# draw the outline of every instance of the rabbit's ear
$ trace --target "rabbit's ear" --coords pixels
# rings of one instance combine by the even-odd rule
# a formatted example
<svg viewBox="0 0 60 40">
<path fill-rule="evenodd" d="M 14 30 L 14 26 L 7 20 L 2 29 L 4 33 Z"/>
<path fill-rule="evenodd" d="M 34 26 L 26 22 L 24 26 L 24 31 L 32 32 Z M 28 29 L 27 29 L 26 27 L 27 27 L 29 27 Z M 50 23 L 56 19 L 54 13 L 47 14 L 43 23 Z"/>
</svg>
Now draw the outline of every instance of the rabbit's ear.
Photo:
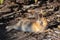
<svg viewBox="0 0 60 40">
<path fill-rule="evenodd" d="M 42 23 L 43 21 L 43 26 L 46 27 L 47 27 L 48 23 L 46 18 L 44 17 L 42 18 L 41 19 Z"/>
</svg>

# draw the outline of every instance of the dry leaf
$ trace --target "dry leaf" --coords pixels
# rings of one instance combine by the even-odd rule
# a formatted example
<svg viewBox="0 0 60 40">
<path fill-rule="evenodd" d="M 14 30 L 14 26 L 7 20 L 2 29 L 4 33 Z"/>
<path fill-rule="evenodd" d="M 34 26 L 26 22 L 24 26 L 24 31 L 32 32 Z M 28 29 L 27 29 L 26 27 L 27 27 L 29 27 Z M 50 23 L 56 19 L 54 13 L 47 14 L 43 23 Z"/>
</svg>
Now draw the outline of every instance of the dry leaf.
<svg viewBox="0 0 60 40">
<path fill-rule="evenodd" d="M 3 4 L 3 1 L 5 0 L 0 0 L 0 4 Z"/>
</svg>

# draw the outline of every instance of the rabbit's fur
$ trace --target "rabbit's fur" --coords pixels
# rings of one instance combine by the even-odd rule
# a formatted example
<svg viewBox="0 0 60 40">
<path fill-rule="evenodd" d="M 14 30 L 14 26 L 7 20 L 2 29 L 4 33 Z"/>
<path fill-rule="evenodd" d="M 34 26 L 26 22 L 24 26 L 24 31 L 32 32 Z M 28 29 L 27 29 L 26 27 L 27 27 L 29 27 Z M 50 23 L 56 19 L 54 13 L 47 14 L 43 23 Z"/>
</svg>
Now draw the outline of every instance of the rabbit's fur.
<svg viewBox="0 0 60 40">
<path fill-rule="evenodd" d="M 12 29 L 18 30 L 26 32 L 42 32 L 46 29 L 47 25 L 47 21 L 46 18 L 42 17 L 44 18 L 42 18 L 39 20 L 32 21 L 27 19 L 22 19 L 19 21 L 18 22 L 16 25 L 8 26 L 6 27 L 8 31 Z"/>
</svg>

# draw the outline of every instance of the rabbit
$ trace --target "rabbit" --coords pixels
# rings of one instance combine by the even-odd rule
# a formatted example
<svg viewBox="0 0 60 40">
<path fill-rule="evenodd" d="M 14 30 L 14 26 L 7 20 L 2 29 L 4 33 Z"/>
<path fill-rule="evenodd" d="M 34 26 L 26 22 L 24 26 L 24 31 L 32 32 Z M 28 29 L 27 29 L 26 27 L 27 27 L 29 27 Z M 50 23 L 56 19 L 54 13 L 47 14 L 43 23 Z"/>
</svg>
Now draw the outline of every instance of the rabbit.
<svg viewBox="0 0 60 40">
<path fill-rule="evenodd" d="M 26 32 L 44 32 L 47 27 L 47 23 L 48 25 L 46 18 L 42 17 L 44 18 L 42 18 L 38 20 L 33 21 L 26 19 L 21 19 L 17 24 L 12 26 L 11 25 L 10 29 L 8 25 L 6 28 L 8 31 L 12 29 L 18 30 Z"/>
</svg>

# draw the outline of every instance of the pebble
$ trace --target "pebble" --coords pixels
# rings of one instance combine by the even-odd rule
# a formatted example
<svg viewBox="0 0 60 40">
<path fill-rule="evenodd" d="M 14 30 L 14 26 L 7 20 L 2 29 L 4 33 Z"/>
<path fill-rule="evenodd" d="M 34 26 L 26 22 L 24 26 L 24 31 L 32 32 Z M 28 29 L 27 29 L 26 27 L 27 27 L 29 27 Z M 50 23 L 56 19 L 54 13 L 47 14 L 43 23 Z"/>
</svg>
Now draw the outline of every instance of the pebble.
<svg viewBox="0 0 60 40">
<path fill-rule="evenodd" d="M 58 25 L 59 30 L 60 29 L 60 25 Z"/>
<path fill-rule="evenodd" d="M 60 34 L 60 32 L 58 31 L 56 31 L 54 32 Z"/>
</svg>

